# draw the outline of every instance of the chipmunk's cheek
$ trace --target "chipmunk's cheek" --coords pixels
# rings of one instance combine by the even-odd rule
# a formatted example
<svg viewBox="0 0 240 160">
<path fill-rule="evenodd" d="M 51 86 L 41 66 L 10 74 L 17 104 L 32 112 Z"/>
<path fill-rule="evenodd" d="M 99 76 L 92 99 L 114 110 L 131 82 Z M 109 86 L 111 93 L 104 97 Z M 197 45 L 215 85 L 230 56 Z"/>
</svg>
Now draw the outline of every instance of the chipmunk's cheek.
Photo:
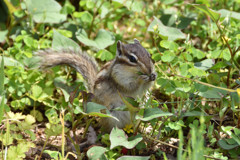
<svg viewBox="0 0 240 160">
<path fill-rule="evenodd" d="M 149 82 L 150 80 L 149 76 L 147 75 L 140 75 L 141 79 L 145 82 Z"/>
</svg>

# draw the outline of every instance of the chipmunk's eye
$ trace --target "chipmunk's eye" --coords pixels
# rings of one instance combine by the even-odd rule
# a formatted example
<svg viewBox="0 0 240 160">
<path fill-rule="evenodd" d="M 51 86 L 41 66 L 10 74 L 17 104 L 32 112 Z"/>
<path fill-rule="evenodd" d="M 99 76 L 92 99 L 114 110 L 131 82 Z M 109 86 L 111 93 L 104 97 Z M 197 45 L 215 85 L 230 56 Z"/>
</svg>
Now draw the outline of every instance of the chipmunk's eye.
<svg viewBox="0 0 240 160">
<path fill-rule="evenodd" d="M 136 63 L 137 61 L 137 60 L 134 56 L 130 55 L 128 57 L 130 61 L 131 62 Z"/>
</svg>

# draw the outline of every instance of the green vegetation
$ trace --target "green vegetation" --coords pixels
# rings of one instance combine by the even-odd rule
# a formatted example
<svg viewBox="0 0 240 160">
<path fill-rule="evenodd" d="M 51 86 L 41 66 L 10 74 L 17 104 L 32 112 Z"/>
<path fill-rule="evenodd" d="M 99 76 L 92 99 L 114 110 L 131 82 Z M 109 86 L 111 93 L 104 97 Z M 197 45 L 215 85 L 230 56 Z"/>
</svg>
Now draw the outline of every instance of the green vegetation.
<svg viewBox="0 0 240 160">
<path fill-rule="evenodd" d="M 37 159 L 47 155 L 55 159 L 66 159 L 70 156 L 80 159 L 88 157 L 90 159 L 154 159 L 171 159 L 168 157 L 176 157 L 180 160 L 185 159 L 194 160 L 209 159 L 239 159 L 240 155 L 240 34 L 240 0 L 197 0 L 193 1 L 173 0 L 150 1 L 136 0 L 113 0 L 109 1 L 99 0 L 38 0 L 2 0 L 0 4 L 0 134 L 0 159 L 6 159 L 11 160 L 29 158 Z M 37 70 L 37 59 L 33 55 L 36 50 L 51 48 L 68 48 L 86 51 L 97 59 L 98 63 L 103 64 L 115 57 L 117 39 L 126 42 L 131 42 L 136 37 L 150 53 L 154 61 L 158 77 L 152 91 L 136 102 L 125 100 L 127 108 L 136 114 L 135 119 L 135 126 L 127 126 L 122 130 L 114 128 L 110 134 L 104 134 L 97 130 L 98 145 L 81 152 L 77 146 L 76 151 L 66 149 L 65 137 L 70 139 L 73 146 L 80 145 L 79 139 L 85 139 L 88 125 L 97 126 L 98 117 L 112 116 L 100 112 L 106 107 L 92 103 L 88 103 L 91 109 L 85 112 L 83 108 L 88 97 L 82 77 L 72 69 L 66 66 L 58 66 L 46 71 Z M 83 129 L 80 135 L 74 135 L 76 139 L 71 139 L 70 132 L 78 130 Z M 71 128 L 64 127 L 64 120 L 72 123 Z M 56 145 L 55 141 L 59 141 L 61 145 Z"/>
</svg>

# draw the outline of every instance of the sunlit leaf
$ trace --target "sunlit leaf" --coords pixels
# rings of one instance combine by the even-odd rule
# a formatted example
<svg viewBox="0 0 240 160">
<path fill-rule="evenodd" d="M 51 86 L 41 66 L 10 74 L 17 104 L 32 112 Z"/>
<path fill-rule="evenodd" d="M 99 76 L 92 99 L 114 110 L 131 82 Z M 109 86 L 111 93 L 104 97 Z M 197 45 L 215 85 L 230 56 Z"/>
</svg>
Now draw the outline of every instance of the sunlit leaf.
<svg viewBox="0 0 240 160">
<path fill-rule="evenodd" d="M 185 39 L 185 36 L 179 29 L 171 27 L 165 26 L 158 18 L 154 17 L 154 19 L 148 27 L 148 31 L 153 32 L 155 32 L 155 27 L 156 29 L 156 30 L 159 35 L 162 39 L 167 40 L 174 41 L 180 39 Z"/>
<path fill-rule="evenodd" d="M 101 61 L 108 61 L 113 59 L 114 57 L 112 53 L 104 49 L 102 50 L 101 50 L 97 53 L 96 57 L 97 55 L 97 58 L 101 59 Z"/>
<path fill-rule="evenodd" d="M 78 40 L 84 44 L 88 46 L 94 47 L 100 50 L 100 49 L 104 49 L 109 46 L 113 44 L 115 42 L 115 38 L 112 34 L 112 33 L 103 29 L 100 29 L 95 39 L 93 40 L 89 39 L 86 32 L 82 29 L 80 29 L 76 34 Z"/>
<path fill-rule="evenodd" d="M 230 17 L 235 19 L 240 20 L 240 13 L 232 11 L 231 11 L 224 9 L 219 9 L 221 10 L 216 11 L 221 14 L 221 17 Z"/>
<path fill-rule="evenodd" d="M 11 66 L 20 67 L 24 68 L 24 66 L 18 61 L 12 58 L 8 57 L 4 57 L 4 66 Z M 2 61 L 2 57 L 0 57 L 0 61 Z"/>
<path fill-rule="evenodd" d="M 87 151 L 87 155 L 89 159 L 90 160 L 97 160 L 95 159 L 103 160 L 107 160 L 106 156 L 104 154 L 107 150 L 106 148 L 99 146 L 95 146 L 91 148 Z"/>
<path fill-rule="evenodd" d="M 128 140 L 126 135 L 123 130 L 119 129 L 115 127 L 116 128 L 113 128 L 110 134 L 110 138 L 111 144 L 110 149 L 114 149 L 113 148 L 118 146 L 122 146 L 128 149 L 132 149 L 134 147 L 143 139 L 142 137 L 138 135 L 133 138 L 133 140 L 129 141 Z"/>
<path fill-rule="evenodd" d="M 73 49 L 77 51 L 81 50 L 79 46 L 76 42 L 71 39 L 66 37 L 58 32 L 59 31 L 54 30 L 53 32 L 53 36 L 52 47 L 53 48 L 57 50 L 58 49 Z"/>
<path fill-rule="evenodd" d="M 197 61 L 194 65 L 194 67 L 202 70 L 207 70 L 211 68 L 214 64 L 214 60 L 212 59 L 205 59 L 205 60 L 198 62 Z"/>
<path fill-rule="evenodd" d="M 61 5 L 54 0 L 40 0 L 42 1 L 34 0 L 25 0 L 28 11 L 32 16 L 34 21 L 38 23 L 58 23 L 62 22 L 66 20 L 66 15 L 60 13 L 61 9 L 62 9 Z"/>
<path fill-rule="evenodd" d="M 0 43 L 4 42 L 7 34 L 8 32 L 8 30 L 3 30 L 5 31 L 0 31 Z"/>
</svg>

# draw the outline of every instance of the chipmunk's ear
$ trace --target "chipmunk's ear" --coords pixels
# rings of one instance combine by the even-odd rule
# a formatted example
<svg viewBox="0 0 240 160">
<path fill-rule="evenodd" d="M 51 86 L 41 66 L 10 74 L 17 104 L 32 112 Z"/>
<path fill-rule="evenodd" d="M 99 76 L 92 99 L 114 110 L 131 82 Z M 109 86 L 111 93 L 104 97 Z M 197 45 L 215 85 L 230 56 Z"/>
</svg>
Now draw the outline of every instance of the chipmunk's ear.
<svg viewBox="0 0 240 160">
<path fill-rule="evenodd" d="M 135 37 L 134 40 L 135 45 L 136 44 L 140 44 L 139 39 L 138 41 Z"/>
<path fill-rule="evenodd" d="M 123 45 L 121 41 L 119 40 L 118 39 L 117 46 L 117 56 L 122 56 L 123 52 L 122 45 Z"/>
</svg>

